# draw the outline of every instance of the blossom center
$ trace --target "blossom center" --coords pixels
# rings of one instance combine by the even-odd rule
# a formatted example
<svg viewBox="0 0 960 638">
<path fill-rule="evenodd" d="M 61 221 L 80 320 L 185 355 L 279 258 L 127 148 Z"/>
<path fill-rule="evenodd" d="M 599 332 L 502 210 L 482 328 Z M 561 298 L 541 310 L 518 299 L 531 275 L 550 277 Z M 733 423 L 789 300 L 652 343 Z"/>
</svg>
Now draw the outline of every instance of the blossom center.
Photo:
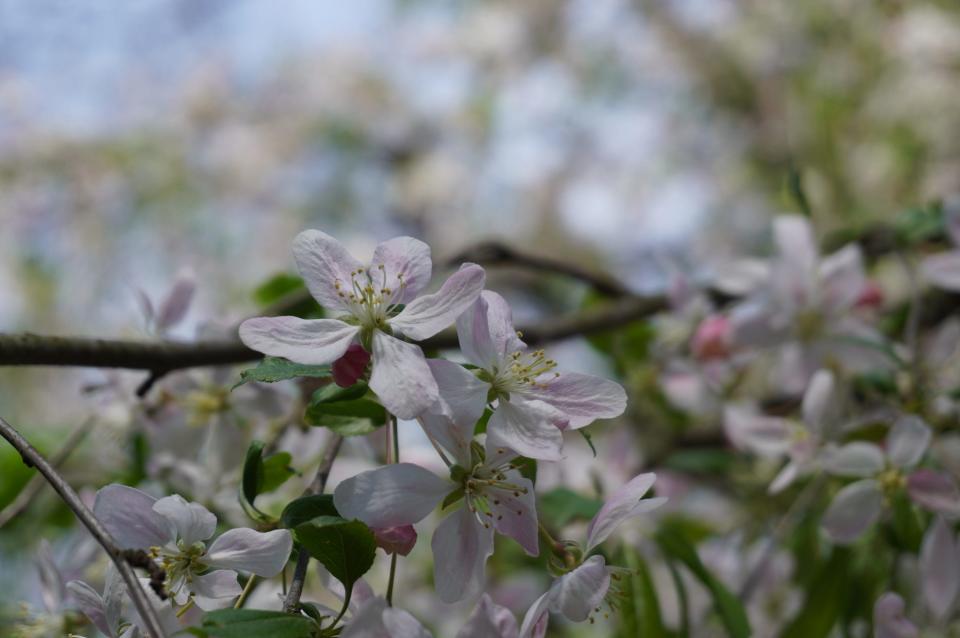
<svg viewBox="0 0 960 638">
<path fill-rule="evenodd" d="M 365 269 L 360 268 L 350 273 L 351 280 L 347 283 L 337 279 L 334 284 L 338 295 L 354 318 L 358 321 L 361 327 L 369 331 L 374 329 L 385 330 L 389 318 L 398 314 L 401 308 L 398 301 L 407 285 L 402 272 L 397 273 L 394 281 L 389 281 L 385 266 L 380 264 Z"/>
<path fill-rule="evenodd" d="M 542 389 L 546 388 L 549 380 L 560 376 L 559 372 L 553 372 L 552 376 L 544 379 L 544 375 L 548 375 L 558 366 L 554 360 L 547 358 L 543 349 L 530 352 L 517 351 L 510 354 L 506 363 L 501 369 L 495 369 L 491 383 L 494 391 L 501 395 L 509 395 L 510 392 L 532 387 Z"/>
</svg>

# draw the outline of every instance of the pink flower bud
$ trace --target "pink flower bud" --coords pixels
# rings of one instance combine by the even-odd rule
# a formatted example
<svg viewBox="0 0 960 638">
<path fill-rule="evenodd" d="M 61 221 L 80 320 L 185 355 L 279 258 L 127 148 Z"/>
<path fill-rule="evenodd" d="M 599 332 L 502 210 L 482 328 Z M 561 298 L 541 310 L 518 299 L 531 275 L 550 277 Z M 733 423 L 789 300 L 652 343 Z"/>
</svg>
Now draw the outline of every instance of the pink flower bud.
<svg viewBox="0 0 960 638">
<path fill-rule="evenodd" d="M 859 308 L 879 308 L 883 303 L 885 298 L 882 288 L 874 281 L 867 281 L 862 288 L 855 302 L 855 306 Z"/>
<path fill-rule="evenodd" d="M 398 554 L 401 556 L 407 556 L 416 544 L 417 538 L 417 533 L 412 525 L 406 525 L 397 527 L 381 528 L 373 528 L 374 533 L 377 546 L 381 547 L 388 554 Z"/>
<path fill-rule="evenodd" d="M 722 315 L 712 315 L 707 317 L 700 323 L 692 339 L 690 347 L 695 357 L 700 360 L 723 358 L 729 355 L 731 351 L 731 336 L 732 331 L 729 319 Z"/>
<path fill-rule="evenodd" d="M 352 344 L 348 348 L 345 354 L 332 364 L 332 373 L 334 381 L 338 386 L 346 388 L 354 385 L 364 373 L 371 357 L 369 353 L 358 344 Z"/>
</svg>

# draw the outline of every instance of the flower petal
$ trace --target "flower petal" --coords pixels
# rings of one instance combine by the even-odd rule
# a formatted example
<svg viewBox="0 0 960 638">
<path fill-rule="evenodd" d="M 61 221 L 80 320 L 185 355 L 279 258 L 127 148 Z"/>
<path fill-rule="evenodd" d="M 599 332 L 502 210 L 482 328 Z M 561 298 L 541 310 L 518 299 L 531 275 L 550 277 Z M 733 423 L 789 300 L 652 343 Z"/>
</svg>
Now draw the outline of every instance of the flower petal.
<svg viewBox="0 0 960 638">
<path fill-rule="evenodd" d="M 183 320 L 189 307 L 195 291 L 195 282 L 191 276 L 185 274 L 178 277 L 170 290 L 161 302 L 156 312 L 154 327 L 158 333 L 162 334 Z"/>
<path fill-rule="evenodd" d="M 592 549 L 609 537 L 616 527 L 627 520 L 644 512 L 649 511 L 662 504 L 667 499 L 659 498 L 641 500 L 654 483 L 656 478 L 655 473 L 645 473 L 637 476 L 613 492 L 590 522 L 587 531 L 587 544 L 584 552 L 589 553 Z"/>
<path fill-rule="evenodd" d="M 475 303 L 457 319 L 457 330 L 461 350 L 470 362 L 485 369 L 490 370 L 497 366 L 511 353 L 524 350 L 526 345 L 519 338 L 513 323 L 511 309 L 503 297 L 493 291 L 483 291 Z"/>
<path fill-rule="evenodd" d="M 960 251 L 950 251 L 929 256 L 923 259 L 920 265 L 921 272 L 928 281 L 937 286 L 952 291 L 960 291 Z"/>
<path fill-rule="evenodd" d="M 800 464 L 795 461 L 790 461 L 785 465 L 775 477 L 768 488 L 768 493 L 773 494 L 779 493 L 791 485 L 796 480 L 800 473 L 801 468 Z"/>
<path fill-rule="evenodd" d="M 802 405 L 802 417 L 805 424 L 815 431 L 822 431 L 826 414 L 830 406 L 835 384 L 834 374 L 828 370 L 822 369 L 814 373 L 803 396 Z"/>
<path fill-rule="evenodd" d="M 561 431 L 553 425 L 551 413 L 538 408 L 535 403 L 501 400 L 489 421 L 487 427 L 488 446 L 509 448 L 521 455 L 540 460 L 558 460 L 562 458 L 563 437 Z"/>
<path fill-rule="evenodd" d="M 821 284 L 821 303 L 829 310 L 836 312 L 845 310 L 854 306 L 862 293 L 866 284 L 862 252 L 857 244 L 849 244 L 831 255 L 824 258 L 819 265 L 819 273 Z"/>
<path fill-rule="evenodd" d="M 822 526 L 830 537 L 839 544 L 846 544 L 852 542 L 864 532 L 879 518 L 881 511 L 882 494 L 878 483 L 872 479 L 865 479 L 848 485 L 839 491 L 828 508 L 822 520 Z"/>
<path fill-rule="evenodd" d="M 883 451 L 875 444 L 863 442 L 852 442 L 837 448 L 828 449 L 825 453 L 824 462 L 824 470 L 836 476 L 865 478 L 874 476 L 883 470 L 885 466 L 885 457 Z"/>
<path fill-rule="evenodd" d="M 345 307 L 337 287 L 337 282 L 348 291 L 352 289 L 353 273 L 363 269 L 363 264 L 355 259 L 336 239 L 318 230 L 306 230 L 297 235 L 293 243 L 293 253 L 298 269 L 313 297 L 324 307 L 342 311 Z"/>
<path fill-rule="evenodd" d="M 498 532 L 517 541 L 529 555 L 535 556 L 539 554 L 538 535 L 539 535 L 534 485 L 529 479 L 522 477 L 518 471 L 511 471 L 506 474 L 506 482 L 518 486 L 518 490 L 508 490 L 492 488 L 485 491 L 492 516 L 491 521 Z"/>
<path fill-rule="evenodd" d="M 66 587 L 82 613 L 105 635 L 111 638 L 115 638 L 117 634 L 114 627 L 108 623 L 104 601 L 96 591 L 85 582 L 75 580 L 67 583 Z"/>
<path fill-rule="evenodd" d="M 551 611 L 557 612 L 574 622 L 584 622 L 602 602 L 608 590 L 611 578 L 602 555 L 596 555 L 589 558 L 580 566 L 556 580 L 552 586 Z"/>
<path fill-rule="evenodd" d="M 195 598 L 198 606 L 202 609 L 207 610 L 222 608 L 225 603 L 241 594 L 242 589 L 237 580 L 237 573 L 231 570 L 216 570 L 194 577 L 190 584 L 191 590 L 196 594 Z"/>
<path fill-rule="evenodd" d="M 944 619 L 960 590 L 960 575 L 957 570 L 960 560 L 960 553 L 951 528 L 942 517 L 937 517 L 925 534 L 920 553 L 920 569 L 923 593 L 928 607 L 938 621 Z"/>
<path fill-rule="evenodd" d="M 519 633 L 516 620 L 512 612 L 508 609 L 494 603 L 488 594 L 484 593 L 481 597 L 476 607 L 460 631 L 456 634 L 456 638 L 517 638 Z"/>
<path fill-rule="evenodd" d="M 359 519 L 371 527 L 380 528 L 401 526 L 419 522 L 435 509 L 444 496 L 455 488 L 451 482 L 440 478 L 422 467 L 408 463 L 398 463 L 364 472 L 341 482 L 334 491 L 334 504 L 341 516 L 347 519 Z"/>
<path fill-rule="evenodd" d="M 382 618 L 383 624 L 386 634 L 390 638 L 432 638 L 431 634 L 426 630 L 418 620 L 407 611 L 391 607 L 389 607 L 382 612 Z"/>
<path fill-rule="evenodd" d="M 557 409 L 568 422 L 566 429 L 576 429 L 592 423 L 597 418 L 615 418 L 624 412 L 627 400 L 624 388 L 616 382 L 592 375 L 564 372 L 560 376 L 538 379 L 537 384 L 523 390 L 521 394 L 530 399 L 543 401 Z"/>
<path fill-rule="evenodd" d="M 422 340 L 434 335 L 449 326 L 475 302 L 483 288 L 486 276 L 483 268 L 475 264 L 465 264 L 455 273 L 448 278 L 436 293 L 420 296 L 409 303 L 400 314 L 389 320 L 390 326 L 413 340 Z"/>
<path fill-rule="evenodd" d="M 460 508 L 442 520 L 434 533 L 431 544 L 434 560 L 434 580 L 438 596 L 443 602 L 450 603 L 456 602 L 477 592 L 482 588 L 485 578 L 485 563 L 493 551 L 493 529 L 480 523 L 475 515 L 466 508 Z"/>
<path fill-rule="evenodd" d="M 119 484 L 112 484 L 98 490 L 94 505 L 94 514 L 112 536 L 121 549 L 145 549 L 156 546 L 163 546 L 174 540 L 174 531 L 168 520 L 152 509 L 156 499 L 142 491 Z"/>
<path fill-rule="evenodd" d="M 711 280 L 712 286 L 718 290 L 735 297 L 744 297 L 758 288 L 770 277 L 770 265 L 765 259 L 745 258 L 722 263 L 715 267 Z"/>
<path fill-rule="evenodd" d="M 887 454 L 892 465 L 899 468 L 908 469 L 914 467 L 921 459 L 929 446 L 932 435 L 930 427 L 920 418 L 912 415 L 899 417 L 887 436 Z"/>
<path fill-rule="evenodd" d="M 289 316 L 262 317 L 245 320 L 240 326 L 239 333 L 241 341 L 250 348 L 268 355 L 282 357 L 301 364 L 317 365 L 330 363 L 343 356 L 359 332 L 359 328 L 334 319 L 321 319 L 307 320 Z"/>
<path fill-rule="evenodd" d="M 472 427 L 483 414 L 490 385 L 459 364 L 443 359 L 429 359 L 428 364 L 435 379 L 439 390 L 439 401 L 430 410 L 446 415 L 458 424 Z"/>
<path fill-rule="evenodd" d="M 749 407 L 740 405 L 728 405 L 724 410 L 724 430 L 733 445 L 740 449 L 748 450 L 763 456 L 775 457 L 785 455 L 790 449 L 793 443 L 793 428 L 790 422 L 785 419 L 758 414 Z"/>
<path fill-rule="evenodd" d="M 384 265 L 384 275 L 387 287 L 398 292 L 394 297 L 395 303 L 407 304 L 430 283 L 432 272 L 431 250 L 426 243 L 411 237 L 397 237 L 381 243 L 375 249 L 371 263 L 370 273 L 375 282 L 379 282 L 377 270 L 380 265 Z"/>
<path fill-rule="evenodd" d="M 462 421 L 458 423 L 443 415 L 425 413 L 417 419 L 427 435 L 453 456 L 457 464 L 465 468 L 470 467 L 471 463 L 470 443 L 473 438 L 474 424 Z"/>
<path fill-rule="evenodd" d="M 891 592 L 882 595 L 876 602 L 874 606 L 873 616 L 875 633 L 873 638 L 918 638 L 919 632 L 915 625 L 904 617 L 905 604 L 900 596 Z"/>
<path fill-rule="evenodd" d="M 416 345 L 405 342 L 376 330 L 373 336 L 373 361 L 369 386 L 376 394 L 385 408 L 400 419 L 413 419 L 426 411 L 437 401 L 439 394 L 436 382 L 420 348 Z"/>
<path fill-rule="evenodd" d="M 173 495 L 156 500 L 152 509 L 169 520 L 176 530 L 177 536 L 186 545 L 192 545 L 196 542 L 205 540 L 211 537 L 216 530 L 217 518 L 202 505 L 188 502 L 179 495 Z"/>
<path fill-rule="evenodd" d="M 292 549 L 292 538 L 289 531 L 281 529 L 263 533 L 247 528 L 236 528 L 228 531 L 221 535 L 212 543 L 203 559 L 203 563 L 215 569 L 229 569 L 248 572 L 264 577 L 272 577 L 279 573 L 287 563 Z"/>
<path fill-rule="evenodd" d="M 911 499 L 918 504 L 929 510 L 952 516 L 960 516 L 960 491 L 952 477 L 947 474 L 927 469 L 920 469 L 910 474 L 907 478 L 907 490 Z"/>
<path fill-rule="evenodd" d="M 791 310 L 806 306 L 811 302 L 814 290 L 814 276 L 818 258 L 818 252 L 811 225 L 806 218 L 796 215 L 786 215 L 775 218 L 773 225 L 774 238 L 777 248 L 777 256 L 772 277 L 773 285 L 772 293 L 780 300 L 784 307 Z"/>
<path fill-rule="evenodd" d="M 552 600 L 553 590 L 548 590 L 535 601 L 528 610 L 525 615 L 520 630 L 520 638 L 544 638 L 549 620 L 549 607 Z"/>
</svg>

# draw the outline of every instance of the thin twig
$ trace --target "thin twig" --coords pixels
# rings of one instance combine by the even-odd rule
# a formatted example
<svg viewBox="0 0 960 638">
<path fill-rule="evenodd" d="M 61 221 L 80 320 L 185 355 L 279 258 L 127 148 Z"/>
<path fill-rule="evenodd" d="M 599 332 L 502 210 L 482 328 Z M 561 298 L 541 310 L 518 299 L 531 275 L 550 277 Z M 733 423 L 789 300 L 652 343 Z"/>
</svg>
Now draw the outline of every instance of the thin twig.
<svg viewBox="0 0 960 638">
<path fill-rule="evenodd" d="M 0 513 L 0 528 L 1 528 L 25 511 L 47 483 L 43 474 L 37 473 L 30 479 L 17 495 Z M 92 429 L 96 420 L 92 415 L 86 419 L 69 434 L 67 439 L 63 444 L 51 457 L 49 461 L 53 467 L 59 469 L 71 454 L 76 450 Z"/>
<path fill-rule="evenodd" d="M 333 464 L 343 441 L 343 437 L 334 433 L 326 444 L 317 472 L 310 486 L 305 490 L 304 495 L 318 494 L 323 492 Z M 299 553 L 294 574 L 285 598 L 283 608 L 286 613 L 295 613 L 299 607 L 299 603 L 304 585 L 310 556 L 301 546 Z"/>
<path fill-rule="evenodd" d="M 36 468 L 49 483 L 107 553 L 115 565 L 127 586 L 128 592 L 144 624 L 145 633 L 152 638 L 164 638 L 162 628 L 154 609 L 141 585 L 137 576 L 113 538 L 81 500 L 79 496 L 51 464 L 25 439 L 8 423 L 0 417 L 0 435 L 8 441 L 20 454 L 25 464 Z"/>
</svg>

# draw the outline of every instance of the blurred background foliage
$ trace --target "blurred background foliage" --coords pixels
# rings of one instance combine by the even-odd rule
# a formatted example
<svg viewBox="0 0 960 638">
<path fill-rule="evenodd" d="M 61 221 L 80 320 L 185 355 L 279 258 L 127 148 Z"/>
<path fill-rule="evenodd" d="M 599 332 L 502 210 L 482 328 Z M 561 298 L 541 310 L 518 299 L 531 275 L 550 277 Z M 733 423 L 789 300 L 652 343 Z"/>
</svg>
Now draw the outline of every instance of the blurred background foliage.
<svg viewBox="0 0 960 638">
<path fill-rule="evenodd" d="M 226 325 L 256 310 L 255 289 L 291 267 L 288 243 L 303 227 L 323 228 L 362 255 L 379 240 L 400 233 L 422 237 L 442 258 L 482 238 L 497 237 L 519 247 L 607 270 L 639 290 L 661 291 L 678 272 L 696 278 L 724 257 L 766 245 L 769 215 L 786 211 L 810 212 L 820 233 L 865 226 L 960 192 L 960 46 L 960 4 L 939 0 L 671 0 L 555 0 L 505 1 L 362 0 L 346 3 L 252 0 L 150 0 L 134 3 L 0 0 L 0 330 L 100 336 L 144 336 L 135 290 L 157 296 L 185 269 L 199 281 L 196 303 L 179 337 L 192 337 L 199 320 L 214 318 Z M 0 414 L 25 427 L 43 448 L 76 423 L 86 387 L 103 376 L 86 371 L 0 369 Z M 696 426 L 658 392 L 656 368 L 644 365 L 653 331 L 642 325 L 560 353 L 602 367 L 598 352 L 609 354 L 635 394 L 630 420 L 680 430 Z M 521 320 L 571 310 L 591 302 L 565 282 L 497 274 L 489 285 L 515 296 Z M 741 472 L 729 454 L 675 455 L 666 461 L 677 470 L 730 474 L 737 494 Z M 0 506 L 28 476 L 13 452 L 0 448 Z M 67 467 L 74 477 L 90 476 L 88 450 Z M 643 582 L 635 579 L 631 605 L 643 605 Z"/>
</svg>

